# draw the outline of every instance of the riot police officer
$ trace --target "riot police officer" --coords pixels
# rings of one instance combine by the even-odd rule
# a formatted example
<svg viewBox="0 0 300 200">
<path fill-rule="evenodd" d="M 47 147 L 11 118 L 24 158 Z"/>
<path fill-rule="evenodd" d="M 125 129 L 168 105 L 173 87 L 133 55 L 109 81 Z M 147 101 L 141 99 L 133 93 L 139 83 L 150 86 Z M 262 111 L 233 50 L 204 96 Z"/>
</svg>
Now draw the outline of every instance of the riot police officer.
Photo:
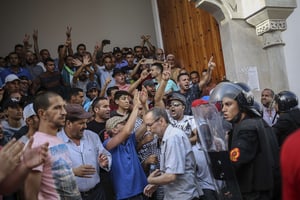
<svg viewBox="0 0 300 200">
<path fill-rule="evenodd" d="M 289 91 L 282 91 L 276 95 L 275 98 L 275 108 L 278 114 L 279 114 L 279 118 L 276 124 L 273 125 L 273 129 L 276 135 L 278 140 L 279 146 L 281 146 L 288 135 L 289 135 L 293 132 L 300 127 L 300 110 L 298 106 L 298 99 L 296 95 L 293 92 Z"/>
<path fill-rule="evenodd" d="M 224 118 L 232 124 L 233 128 L 229 133 L 229 137 L 228 146 L 230 159 L 233 166 L 243 199 L 251 199 L 267 200 L 272 199 L 272 192 L 274 185 L 274 175 L 273 168 L 275 164 L 269 137 L 266 130 L 260 114 L 254 106 L 254 97 L 249 88 L 246 84 L 227 82 L 222 82 L 216 86 L 210 97 L 210 101 L 213 102 L 222 101 L 222 111 Z"/>
</svg>

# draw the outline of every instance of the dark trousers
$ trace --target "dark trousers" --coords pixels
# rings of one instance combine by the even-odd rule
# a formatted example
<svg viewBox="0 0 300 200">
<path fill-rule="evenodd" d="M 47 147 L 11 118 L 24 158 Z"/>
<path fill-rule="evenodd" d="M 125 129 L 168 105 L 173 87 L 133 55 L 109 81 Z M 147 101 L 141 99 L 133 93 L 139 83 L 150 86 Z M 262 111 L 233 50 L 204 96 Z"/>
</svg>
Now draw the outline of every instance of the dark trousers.
<svg viewBox="0 0 300 200">
<path fill-rule="evenodd" d="M 95 187 L 86 192 L 81 192 L 81 196 L 83 200 L 107 200 L 106 197 L 103 187 L 101 183 L 98 183 Z"/>
<path fill-rule="evenodd" d="M 216 191 L 208 189 L 202 189 L 204 194 L 204 199 L 207 200 L 216 200 L 220 199 L 218 197 L 218 193 Z"/>
<path fill-rule="evenodd" d="M 242 196 L 243 200 L 269 200 L 273 199 L 271 197 L 271 195 L 272 197 L 271 192 L 253 192 L 249 193 L 242 193 Z"/>
</svg>

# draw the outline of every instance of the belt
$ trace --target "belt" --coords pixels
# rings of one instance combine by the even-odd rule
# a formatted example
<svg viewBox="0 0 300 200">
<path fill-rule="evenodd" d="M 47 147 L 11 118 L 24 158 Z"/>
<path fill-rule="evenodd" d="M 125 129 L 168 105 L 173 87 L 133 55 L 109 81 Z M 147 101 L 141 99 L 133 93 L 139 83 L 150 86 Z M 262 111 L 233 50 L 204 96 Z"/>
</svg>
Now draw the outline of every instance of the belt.
<svg viewBox="0 0 300 200">
<path fill-rule="evenodd" d="M 100 186 L 100 181 L 99 183 L 94 186 L 94 187 L 89 190 L 84 192 L 80 192 L 82 197 L 86 197 L 90 195 L 92 193 Z"/>
</svg>

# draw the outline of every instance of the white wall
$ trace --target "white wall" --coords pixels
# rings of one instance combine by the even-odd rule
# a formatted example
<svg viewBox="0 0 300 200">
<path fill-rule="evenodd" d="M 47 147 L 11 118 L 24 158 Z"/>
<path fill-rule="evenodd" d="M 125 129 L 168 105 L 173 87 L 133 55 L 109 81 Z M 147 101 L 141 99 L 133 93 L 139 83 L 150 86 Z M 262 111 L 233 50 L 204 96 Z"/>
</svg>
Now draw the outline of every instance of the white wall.
<svg viewBox="0 0 300 200">
<path fill-rule="evenodd" d="M 300 99 L 300 36 L 300 28 L 299 24 L 300 16 L 299 0 L 298 3 L 297 7 L 298 6 L 294 11 L 289 17 L 287 20 L 287 29 L 283 34 L 283 39 L 286 44 L 284 48 L 285 50 L 285 55 L 287 70 L 288 78 L 289 82 L 290 90 L 297 94 L 297 95 Z"/>
<path fill-rule="evenodd" d="M 49 1 L 29 0 L 24 1 L 10 0 L 1 3 L 1 9 L 0 16 L 1 20 L 0 43 L 0 56 L 6 56 L 9 52 L 13 51 L 14 45 L 22 42 L 25 33 L 33 34 L 33 29 L 38 28 L 39 32 L 39 43 L 40 49 L 45 48 L 50 50 L 52 57 L 57 57 L 56 49 L 58 45 L 65 41 L 65 37 L 66 26 L 72 26 L 73 50 L 80 43 L 85 43 L 87 46 L 87 50 L 92 51 L 95 44 L 103 39 L 110 39 L 112 43 L 106 50 L 110 51 L 113 47 L 118 46 L 122 47 L 126 46 L 131 47 L 140 44 L 140 36 L 144 34 L 150 34 L 152 37 L 151 42 L 156 45 L 156 40 L 154 27 L 154 23 L 151 6 L 151 2 L 148 0 L 92 0 L 81 1 L 75 0 L 53 0 Z"/>
</svg>

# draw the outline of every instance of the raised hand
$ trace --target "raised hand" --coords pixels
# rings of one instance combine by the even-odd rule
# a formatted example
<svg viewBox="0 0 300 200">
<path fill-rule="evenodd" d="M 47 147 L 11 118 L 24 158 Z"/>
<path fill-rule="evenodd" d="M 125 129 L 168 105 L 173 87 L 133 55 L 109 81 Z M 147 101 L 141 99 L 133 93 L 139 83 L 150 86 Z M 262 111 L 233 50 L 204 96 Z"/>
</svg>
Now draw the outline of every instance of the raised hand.
<svg viewBox="0 0 300 200">
<path fill-rule="evenodd" d="M 83 58 L 83 64 L 86 66 L 88 66 L 92 64 L 92 63 L 91 59 L 89 55 L 84 55 Z"/>
<path fill-rule="evenodd" d="M 72 42 L 71 38 L 67 38 L 65 44 L 66 47 L 70 47 L 72 43 Z"/>
<path fill-rule="evenodd" d="M 38 166 L 43 163 L 46 159 L 48 155 L 48 149 L 49 143 L 46 143 L 37 147 L 33 148 L 32 149 L 33 138 L 31 137 L 23 153 L 22 160 L 23 164 L 29 169 L 31 169 Z"/>
<path fill-rule="evenodd" d="M 213 58 L 215 57 L 211 56 L 209 61 L 208 64 L 208 68 L 213 69 L 217 66 L 216 65 L 213 61 Z"/>
<path fill-rule="evenodd" d="M 34 29 L 32 37 L 33 37 L 33 40 L 37 41 L 38 39 L 38 29 Z"/>
<path fill-rule="evenodd" d="M 145 40 L 148 40 L 152 37 L 150 35 L 146 35 L 145 38 Z"/>
<path fill-rule="evenodd" d="M 141 106 L 140 96 L 140 92 L 136 90 L 135 89 L 134 94 L 133 104 L 135 107 L 136 105 L 138 109 L 139 106 Z"/>
<path fill-rule="evenodd" d="M 75 64 L 73 65 L 78 67 L 81 66 L 83 64 L 78 58 L 74 59 L 73 58 L 72 63 Z"/>
<path fill-rule="evenodd" d="M 94 51 L 98 52 L 101 48 L 101 45 L 97 42 L 94 48 Z"/>
<path fill-rule="evenodd" d="M 67 29 L 66 34 L 67 38 L 71 38 L 71 34 L 72 28 L 73 27 L 67 26 Z"/>
<path fill-rule="evenodd" d="M 29 34 L 25 34 L 24 39 L 23 37 L 23 42 L 24 46 L 28 47 L 26 48 L 30 48 L 33 46 L 29 43 L 30 35 Z"/>
<path fill-rule="evenodd" d="M 148 98 L 148 94 L 147 89 L 143 86 L 142 85 L 142 89 L 140 93 L 140 101 L 142 105 L 146 105 L 147 103 Z"/>
<path fill-rule="evenodd" d="M 171 75 L 171 68 L 169 64 L 167 63 L 163 63 L 163 67 L 164 69 L 162 73 L 162 79 L 166 81 L 168 81 L 170 79 Z"/>
</svg>

